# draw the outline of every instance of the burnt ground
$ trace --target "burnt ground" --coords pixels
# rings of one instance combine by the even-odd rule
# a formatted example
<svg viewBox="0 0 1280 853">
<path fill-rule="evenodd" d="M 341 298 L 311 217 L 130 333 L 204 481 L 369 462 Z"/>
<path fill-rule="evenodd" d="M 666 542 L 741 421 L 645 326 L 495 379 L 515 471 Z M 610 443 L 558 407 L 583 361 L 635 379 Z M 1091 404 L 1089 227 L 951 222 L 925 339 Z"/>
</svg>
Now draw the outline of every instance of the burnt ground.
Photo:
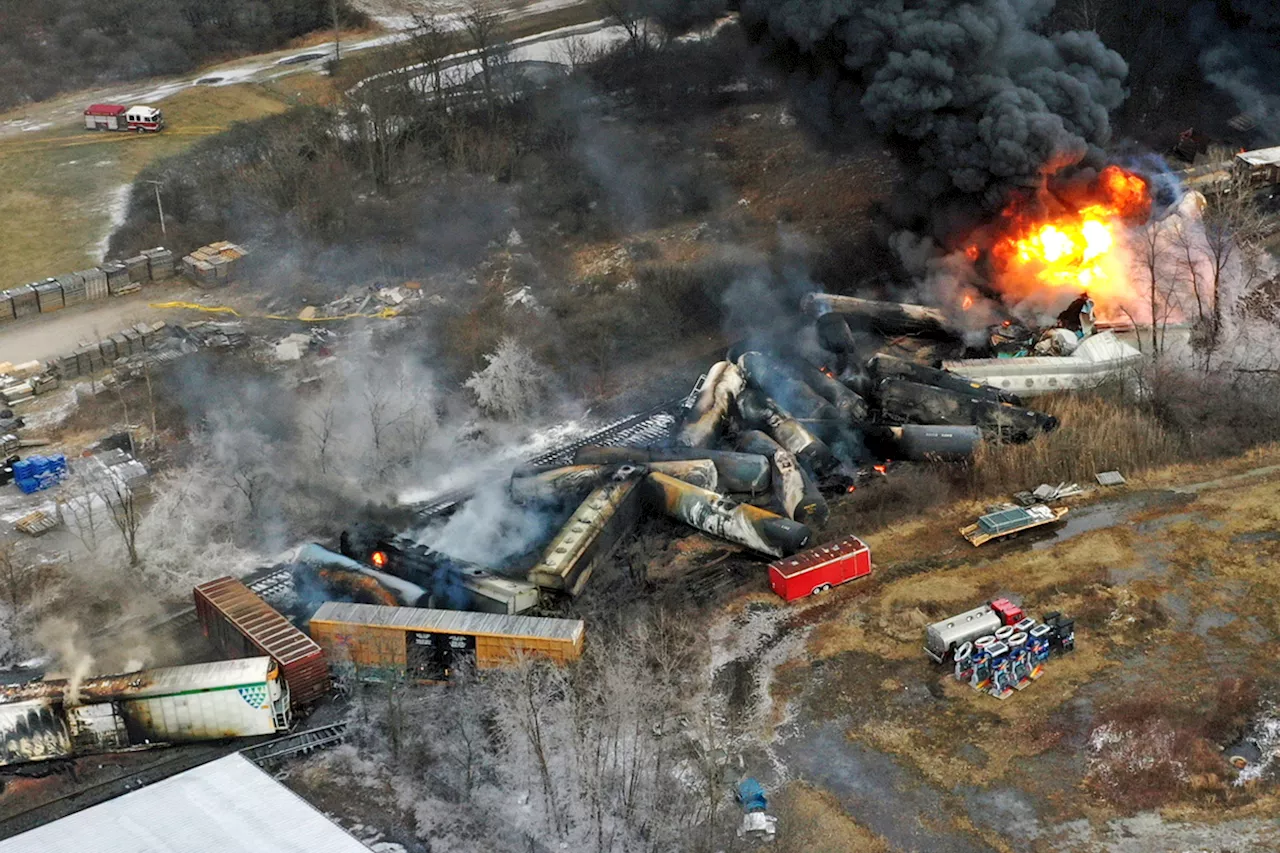
<svg viewBox="0 0 1280 853">
<path fill-rule="evenodd" d="M 1280 642 L 1279 580 L 1274 573 L 1280 475 L 1264 468 L 1256 475 L 1191 489 L 1171 485 L 1212 479 L 1217 472 L 1185 470 L 1078 499 L 1068 523 L 1051 532 L 974 550 L 954 532 L 981 507 L 951 507 L 867 536 L 877 563 L 873 578 L 790 608 L 755 590 L 730 603 L 715 630 L 712 681 L 732 710 L 748 772 L 785 794 L 780 808 L 792 810 L 798 791 L 826 796 L 823 821 L 849 822 L 876 837 L 879 849 L 909 851 L 1152 851 L 1198 849 L 1245 851 L 1280 848 L 1275 771 L 1242 785 L 1218 752 L 1238 737 L 1242 724 L 1278 695 L 1274 661 Z M 975 693 L 929 662 L 921 650 L 925 625 L 1000 594 L 1015 596 L 1033 616 L 1057 609 L 1077 617 L 1077 652 L 1052 659 L 1042 679 L 1004 701 Z M 876 849 L 862 836 L 821 845 L 830 850 Z"/>
</svg>

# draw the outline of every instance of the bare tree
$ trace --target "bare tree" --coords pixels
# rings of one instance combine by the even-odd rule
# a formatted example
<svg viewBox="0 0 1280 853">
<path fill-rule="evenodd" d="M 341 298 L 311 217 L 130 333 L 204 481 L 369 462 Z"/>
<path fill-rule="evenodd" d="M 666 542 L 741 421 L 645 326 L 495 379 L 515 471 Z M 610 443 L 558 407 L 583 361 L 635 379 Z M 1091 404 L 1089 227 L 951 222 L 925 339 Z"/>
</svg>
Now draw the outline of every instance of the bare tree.
<svg viewBox="0 0 1280 853">
<path fill-rule="evenodd" d="M 1145 300 L 1150 313 L 1150 338 L 1151 352 L 1154 357 L 1159 357 L 1163 350 L 1164 333 L 1169 319 L 1178 310 L 1177 289 L 1177 278 L 1168 273 L 1171 260 L 1169 238 L 1162 223 L 1152 221 L 1136 230 L 1135 242 L 1135 263 L 1140 267 Z"/>
<path fill-rule="evenodd" d="M 1260 250 L 1259 243 L 1265 232 L 1265 219 L 1245 176 L 1233 172 L 1231 178 L 1208 185 L 1204 193 L 1206 201 L 1202 217 L 1208 273 L 1208 289 L 1212 298 L 1212 310 L 1205 366 L 1208 371 L 1211 357 L 1221 344 L 1227 283 L 1234 269 L 1239 279 L 1235 291 L 1238 296 L 1247 291 L 1258 274 L 1257 256 Z"/>
<path fill-rule="evenodd" d="M 510 45 L 502 36 L 502 23 L 503 17 L 501 9 L 493 0 L 470 0 L 461 15 L 461 24 L 469 46 L 479 64 L 482 89 L 490 120 L 496 120 L 499 94 L 497 76 L 509 53 Z"/>
<path fill-rule="evenodd" d="M 337 403 L 332 394 L 327 394 L 320 404 L 309 409 L 305 416 L 303 428 L 312 443 L 314 454 L 322 474 L 328 473 L 328 453 L 330 445 L 335 436 L 337 425 Z"/>
<path fill-rule="evenodd" d="M 266 460 L 255 455 L 251 458 L 240 459 L 228 470 L 227 477 L 228 483 L 243 496 L 248 505 L 251 516 L 258 517 L 264 505 L 266 497 L 275 482 Z"/>
<path fill-rule="evenodd" d="M 551 750 L 550 734 L 557 716 L 557 697 L 563 695 L 564 689 L 562 674 L 554 665 L 542 660 L 522 659 L 509 669 L 495 685 L 494 697 L 497 703 L 527 745 L 535 761 L 548 816 L 555 831 L 561 831 L 563 822 L 556 781 L 553 777 L 549 762 Z"/>
<path fill-rule="evenodd" d="M 423 11 L 414 13 L 413 18 L 414 23 L 405 46 L 406 53 L 414 64 L 422 71 L 432 96 L 431 101 L 437 108 L 445 105 L 445 93 L 448 86 L 446 75 L 448 59 L 454 52 L 454 35 L 445 25 L 440 11 L 429 4 Z"/>
<path fill-rule="evenodd" d="M 97 498 L 101 499 L 112 524 L 120 535 L 131 567 L 136 567 L 140 561 L 138 546 L 138 531 L 143 519 L 143 510 L 135 487 L 127 481 L 122 473 L 95 460 L 89 460 L 86 464 L 87 468 L 82 475 L 85 483 L 84 501 L 88 503 Z"/>
<path fill-rule="evenodd" d="M 599 0 L 599 6 L 602 14 L 610 21 L 620 27 L 626 32 L 628 49 L 636 56 L 644 56 L 652 51 L 660 33 L 653 25 L 650 0 Z"/>
<path fill-rule="evenodd" d="M 1 542 L 0 547 L 0 593 L 6 606 L 5 628 L 11 638 L 18 638 L 27 634 L 26 627 L 30 607 L 39 594 L 47 576 L 41 565 L 32 563 L 20 556 L 13 542 Z"/>
</svg>

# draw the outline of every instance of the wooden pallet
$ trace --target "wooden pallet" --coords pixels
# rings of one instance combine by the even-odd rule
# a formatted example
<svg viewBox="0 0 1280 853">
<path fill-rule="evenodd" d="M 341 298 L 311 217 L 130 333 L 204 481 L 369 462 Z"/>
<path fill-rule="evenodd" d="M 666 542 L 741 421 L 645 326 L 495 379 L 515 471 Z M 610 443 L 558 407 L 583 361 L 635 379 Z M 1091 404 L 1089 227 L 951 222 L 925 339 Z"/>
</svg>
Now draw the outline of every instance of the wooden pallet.
<svg viewBox="0 0 1280 853">
<path fill-rule="evenodd" d="M 15 528 L 22 532 L 32 536 L 40 536 L 58 526 L 57 518 L 52 517 L 41 511 L 37 510 L 19 519 L 15 524 Z"/>
</svg>

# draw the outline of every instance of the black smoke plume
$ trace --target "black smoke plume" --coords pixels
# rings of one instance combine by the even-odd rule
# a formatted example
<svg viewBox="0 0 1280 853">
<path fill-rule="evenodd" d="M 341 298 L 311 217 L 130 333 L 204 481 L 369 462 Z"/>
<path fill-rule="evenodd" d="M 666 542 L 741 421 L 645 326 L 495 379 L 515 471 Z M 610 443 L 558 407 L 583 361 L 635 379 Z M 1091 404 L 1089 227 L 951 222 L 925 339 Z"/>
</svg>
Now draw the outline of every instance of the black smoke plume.
<svg viewBox="0 0 1280 853">
<path fill-rule="evenodd" d="M 917 216 L 929 209 L 941 197 L 961 197 L 971 209 L 975 197 L 987 211 L 998 208 L 1012 188 L 1036 185 L 1047 174 L 1076 165 L 1098 161 L 1111 133 L 1108 114 L 1125 98 L 1126 62 L 1093 32 L 1072 31 L 1049 33 L 1040 31 L 1054 0 L 866 0 L 741 0 L 743 21 L 782 61 L 811 80 L 797 108 L 807 121 L 806 105 L 825 107 L 827 116 L 853 116 L 852 99 L 875 131 L 898 144 L 917 176 L 911 195 L 920 203 Z"/>
</svg>

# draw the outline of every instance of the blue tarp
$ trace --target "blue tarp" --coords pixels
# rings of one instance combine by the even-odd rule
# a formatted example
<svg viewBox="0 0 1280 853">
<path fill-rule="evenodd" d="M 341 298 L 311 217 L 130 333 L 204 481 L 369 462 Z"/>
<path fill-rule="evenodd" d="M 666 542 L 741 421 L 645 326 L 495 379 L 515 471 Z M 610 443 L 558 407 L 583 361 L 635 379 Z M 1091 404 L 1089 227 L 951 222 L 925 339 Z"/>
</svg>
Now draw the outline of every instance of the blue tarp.
<svg viewBox="0 0 1280 853">
<path fill-rule="evenodd" d="M 764 788 L 760 782 L 753 778 L 747 778 L 739 784 L 737 795 L 738 801 L 745 812 L 767 811 L 767 801 Z"/>
</svg>

